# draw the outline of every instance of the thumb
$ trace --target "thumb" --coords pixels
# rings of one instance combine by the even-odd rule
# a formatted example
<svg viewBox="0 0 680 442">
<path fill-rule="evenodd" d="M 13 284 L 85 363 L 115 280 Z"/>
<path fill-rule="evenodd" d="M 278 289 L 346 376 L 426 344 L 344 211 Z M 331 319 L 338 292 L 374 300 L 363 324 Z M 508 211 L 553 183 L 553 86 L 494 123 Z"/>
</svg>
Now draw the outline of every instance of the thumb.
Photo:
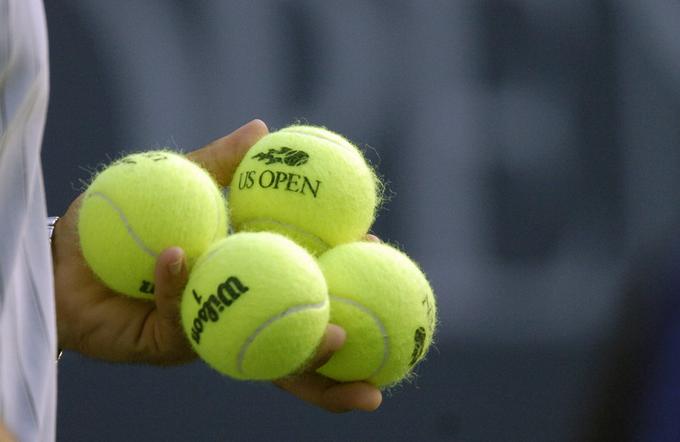
<svg viewBox="0 0 680 442">
<path fill-rule="evenodd" d="M 233 174 L 241 160 L 246 153 L 257 141 L 268 133 L 268 129 L 265 123 L 261 120 L 255 119 L 226 136 L 216 140 L 206 146 L 196 150 L 187 154 L 187 157 L 207 169 L 221 186 L 227 186 L 230 184 Z"/>
<path fill-rule="evenodd" d="M 178 247 L 172 247 L 163 251 L 158 257 L 155 270 L 155 287 L 154 294 L 158 319 L 161 323 L 161 327 L 179 328 L 180 318 L 179 308 L 181 296 L 188 279 L 188 273 L 184 251 Z"/>
</svg>

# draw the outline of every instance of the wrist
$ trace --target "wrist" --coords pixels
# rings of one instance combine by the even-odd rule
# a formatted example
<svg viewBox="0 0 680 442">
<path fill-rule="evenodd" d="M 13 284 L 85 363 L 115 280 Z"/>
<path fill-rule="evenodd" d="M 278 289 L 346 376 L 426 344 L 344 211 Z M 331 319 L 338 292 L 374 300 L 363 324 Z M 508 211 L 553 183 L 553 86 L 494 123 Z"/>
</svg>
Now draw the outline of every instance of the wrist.
<svg viewBox="0 0 680 442">
<path fill-rule="evenodd" d="M 47 222 L 48 236 L 52 257 L 54 257 L 53 238 L 56 225 L 59 218 L 58 216 L 52 216 L 47 218 Z M 56 355 L 56 359 L 57 363 L 61 359 L 63 354 L 63 350 L 58 346 Z"/>
</svg>

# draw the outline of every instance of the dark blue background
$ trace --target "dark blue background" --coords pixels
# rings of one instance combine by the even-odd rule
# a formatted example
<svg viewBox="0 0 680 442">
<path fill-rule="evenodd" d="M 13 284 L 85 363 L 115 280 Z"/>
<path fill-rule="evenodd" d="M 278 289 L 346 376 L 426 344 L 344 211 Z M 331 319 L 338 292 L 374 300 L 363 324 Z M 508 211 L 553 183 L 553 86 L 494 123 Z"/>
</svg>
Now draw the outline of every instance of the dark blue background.
<svg viewBox="0 0 680 442">
<path fill-rule="evenodd" d="M 597 0 L 563 1 L 497 0 L 469 1 L 216 1 L 187 2 L 179 0 L 121 1 L 81 0 L 47 3 L 52 85 L 43 159 L 50 215 L 63 213 L 93 169 L 122 152 L 168 146 L 188 152 L 259 116 L 275 129 L 299 120 L 328 126 L 357 142 L 387 181 L 390 198 L 377 219 L 375 233 L 402 246 L 427 272 L 438 297 L 441 324 L 437 341 L 414 382 L 387 394 L 379 412 L 332 415 L 308 406 L 269 385 L 238 383 L 222 378 L 199 363 L 177 368 L 110 365 L 67 353 L 59 368 L 59 440 L 359 440 L 564 441 L 590 438 L 620 440 L 634 424 L 633 393 L 643 388 L 640 351 L 655 335 L 655 315 L 635 316 L 660 291 L 641 280 L 655 279 L 646 252 L 667 248 L 665 238 L 677 229 L 680 152 L 680 38 L 680 6 L 674 1 Z"/>
</svg>

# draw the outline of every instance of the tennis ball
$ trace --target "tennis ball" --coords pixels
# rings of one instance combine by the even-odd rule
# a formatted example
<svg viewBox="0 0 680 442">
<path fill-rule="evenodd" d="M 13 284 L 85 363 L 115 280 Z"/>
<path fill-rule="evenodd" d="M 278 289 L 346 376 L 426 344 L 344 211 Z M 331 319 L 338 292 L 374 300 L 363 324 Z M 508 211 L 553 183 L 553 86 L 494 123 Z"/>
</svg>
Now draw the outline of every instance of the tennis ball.
<svg viewBox="0 0 680 442">
<path fill-rule="evenodd" d="M 152 151 L 129 155 L 116 161 L 96 176 L 86 191 L 79 211 L 78 230 L 83 256 L 94 273 L 109 287 L 123 294 L 145 299 L 153 299 L 155 263 L 160 252 L 171 246 L 180 246 L 185 250 L 188 269 L 214 241 L 227 235 L 227 218 L 226 203 L 219 188 L 207 171 L 181 155 L 167 151 Z"/>
<path fill-rule="evenodd" d="M 229 202 L 233 227 L 237 231 L 274 231 L 288 236 L 316 255 L 335 245 L 360 240 L 368 231 L 374 219 L 379 199 L 378 189 L 379 181 L 359 150 L 342 136 L 320 127 L 298 125 L 288 127 L 267 135 L 253 145 L 236 170 L 229 191 Z"/>
<path fill-rule="evenodd" d="M 245 232 L 232 235 L 215 243 L 197 262 L 190 276 L 181 301 L 181 320 L 183 328 L 197 354 L 207 363 L 219 372 L 237 379 L 258 380 L 270 380 L 284 377 L 303 367 L 314 354 L 324 335 L 329 315 L 327 286 L 318 265 L 307 251 L 289 239 L 278 234 L 266 232 Z"/>
<path fill-rule="evenodd" d="M 436 307 L 433 292 L 425 276 L 414 262 L 403 253 L 392 247 L 381 243 L 358 242 L 339 246 L 330 250 L 319 257 L 319 264 L 328 284 L 331 307 L 330 321 L 343 327 L 347 333 L 346 344 L 317 372 L 339 381 L 350 381 L 365 380 L 381 388 L 395 384 L 407 376 L 413 368 L 425 355 L 432 341 L 436 323 Z"/>
</svg>

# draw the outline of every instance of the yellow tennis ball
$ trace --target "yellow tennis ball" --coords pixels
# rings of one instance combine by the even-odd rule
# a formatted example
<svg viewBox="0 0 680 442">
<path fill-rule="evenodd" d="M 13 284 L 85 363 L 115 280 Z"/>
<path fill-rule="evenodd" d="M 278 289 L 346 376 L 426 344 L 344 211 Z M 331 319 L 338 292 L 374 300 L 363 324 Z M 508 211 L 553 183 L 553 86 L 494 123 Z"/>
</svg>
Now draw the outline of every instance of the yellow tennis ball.
<svg viewBox="0 0 680 442">
<path fill-rule="evenodd" d="M 347 332 L 346 344 L 317 372 L 339 381 L 350 381 L 365 380 L 381 388 L 395 384 L 407 376 L 415 365 L 424 357 L 432 341 L 436 323 L 436 305 L 432 290 L 425 276 L 414 262 L 403 253 L 385 244 L 365 242 L 358 242 L 335 247 L 319 257 L 319 264 L 327 281 L 331 303 L 331 313 L 330 322 L 342 326 Z"/>
<path fill-rule="evenodd" d="M 229 199 L 232 223 L 236 231 L 274 231 L 285 235 L 302 245 L 314 254 L 318 254 L 335 245 L 360 240 L 368 231 L 374 219 L 379 199 L 379 181 L 359 150 L 342 136 L 320 127 L 298 125 L 288 127 L 263 137 L 250 149 L 236 170 L 229 191 Z"/>
<path fill-rule="evenodd" d="M 214 244 L 197 262 L 191 274 L 181 301 L 181 320 L 183 328 L 197 354 L 207 363 L 221 373 L 237 379 L 270 380 L 284 377 L 303 367 L 312 356 L 324 335 L 329 315 L 329 303 L 326 283 L 317 263 L 307 251 L 289 239 L 278 234 L 266 232 L 245 232 L 232 235 Z"/>
<path fill-rule="evenodd" d="M 207 171 L 181 155 L 167 151 L 151 151 L 127 156 L 115 162 L 96 176 L 86 191 L 79 211 L 78 230 L 81 248 L 85 259 L 92 270 L 107 286 L 121 293 L 139 298 L 153 299 L 155 265 L 159 253 L 172 245 L 184 248 L 189 269 L 196 260 L 214 241 L 225 236 L 227 232 L 226 202 L 219 188 Z"/>
</svg>

